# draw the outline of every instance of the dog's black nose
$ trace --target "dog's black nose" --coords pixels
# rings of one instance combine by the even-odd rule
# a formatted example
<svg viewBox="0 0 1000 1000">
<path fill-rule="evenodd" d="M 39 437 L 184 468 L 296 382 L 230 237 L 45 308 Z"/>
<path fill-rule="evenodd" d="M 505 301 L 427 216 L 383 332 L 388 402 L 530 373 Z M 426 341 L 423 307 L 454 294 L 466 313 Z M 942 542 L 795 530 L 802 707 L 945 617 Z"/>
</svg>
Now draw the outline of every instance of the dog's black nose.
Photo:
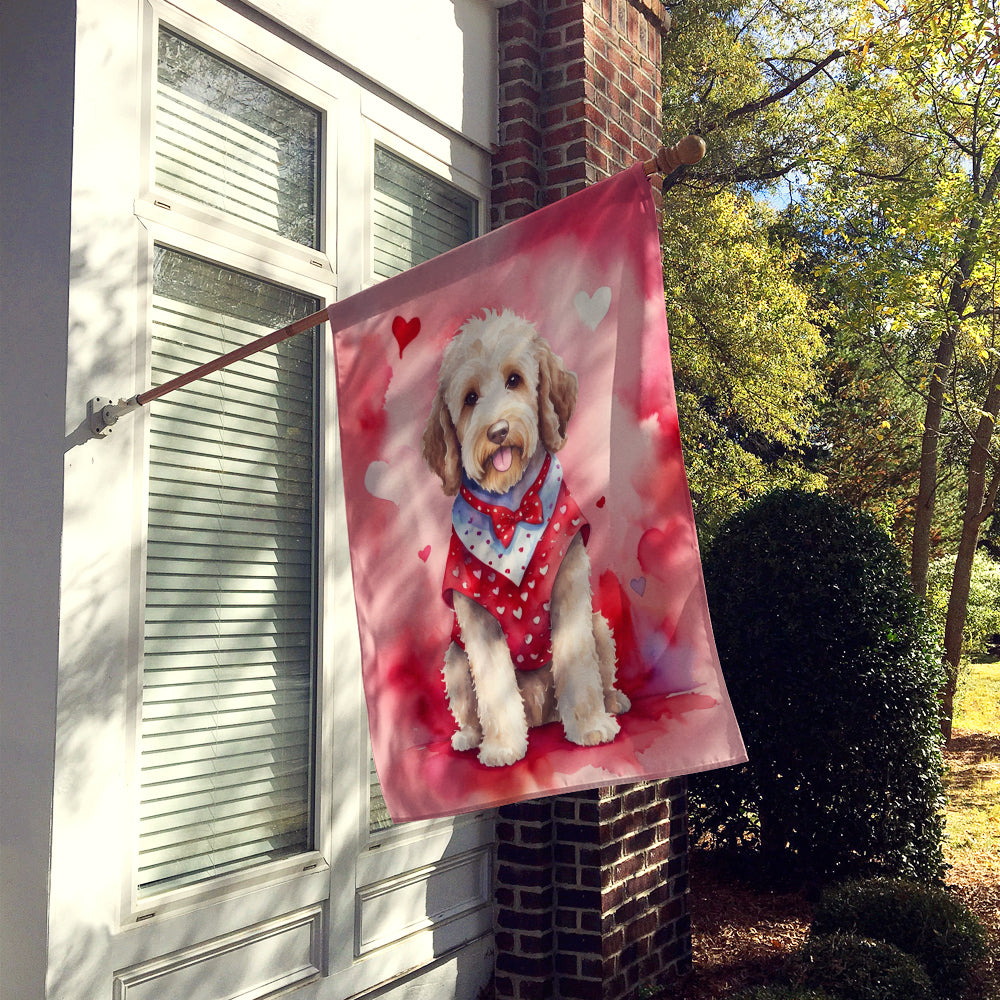
<svg viewBox="0 0 1000 1000">
<path fill-rule="evenodd" d="M 505 420 L 500 420 L 495 423 L 488 429 L 487 434 L 488 439 L 493 443 L 498 445 L 504 443 L 509 431 L 509 423 Z"/>
</svg>

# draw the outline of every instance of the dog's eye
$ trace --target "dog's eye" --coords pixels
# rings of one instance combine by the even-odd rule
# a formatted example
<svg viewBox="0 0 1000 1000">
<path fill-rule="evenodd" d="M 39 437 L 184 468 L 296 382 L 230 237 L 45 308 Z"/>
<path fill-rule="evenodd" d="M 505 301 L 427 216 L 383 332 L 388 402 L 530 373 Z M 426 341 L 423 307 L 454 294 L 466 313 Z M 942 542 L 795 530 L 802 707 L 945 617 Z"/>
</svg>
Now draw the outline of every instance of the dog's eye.
<svg viewBox="0 0 1000 1000">
<path fill-rule="evenodd" d="M 508 390 L 512 390 L 520 386 L 523 380 L 521 375 L 516 372 L 512 372 L 508 377 L 505 384 Z"/>
<path fill-rule="evenodd" d="M 479 397 L 475 391 L 470 391 L 466 396 L 464 400 L 464 404 L 469 407 L 474 407 L 477 402 Z"/>
</svg>

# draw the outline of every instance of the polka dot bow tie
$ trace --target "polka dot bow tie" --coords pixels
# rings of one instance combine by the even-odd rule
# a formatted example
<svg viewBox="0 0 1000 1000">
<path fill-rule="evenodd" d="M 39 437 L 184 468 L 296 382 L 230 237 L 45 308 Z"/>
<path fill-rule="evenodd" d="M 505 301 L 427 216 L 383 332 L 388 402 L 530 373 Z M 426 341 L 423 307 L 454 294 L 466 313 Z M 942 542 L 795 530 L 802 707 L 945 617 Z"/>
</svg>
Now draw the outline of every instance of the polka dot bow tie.
<svg viewBox="0 0 1000 1000">
<path fill-rule="evenodd" d="M 539 495 L 539 491 L 548 471 L 551 458 L 547 456 L 544 466 L 535 482 L 529 489 L 516 510 L 486 503 L 475 496 L 466 487 L 462 486 L 462 496 L 472 507 L 481 513 L 490 517 L 495 535 L 505 549 L 510 546 L 517 524 L 523 522 L 531 524 L 541 524 L 544 520 L 543 506 Z"/>
</svg>

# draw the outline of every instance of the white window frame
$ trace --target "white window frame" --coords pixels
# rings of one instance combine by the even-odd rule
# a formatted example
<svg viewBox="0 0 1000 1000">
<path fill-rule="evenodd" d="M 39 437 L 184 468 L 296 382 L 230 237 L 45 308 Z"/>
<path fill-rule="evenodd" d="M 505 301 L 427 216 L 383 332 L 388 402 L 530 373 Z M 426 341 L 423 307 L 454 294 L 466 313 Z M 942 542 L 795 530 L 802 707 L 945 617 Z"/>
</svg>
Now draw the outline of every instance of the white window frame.
<svg viewBox="0 0 1000 1000">
<path fill-rule="evenodd" d="M 135 353 L 136 385 L 149 385 L 153 243 L 205 258 L 318 297 L 322 305 L 376 283 L 372 271 L 371 213 L 375 142 L 477 199 L 480 233 L 488 228 L 489 155 L 396 100 L 373 92 L 350 72 L 317 59 L 230 8 L 207 0 L 184 0 L 183 9 L 165 0 L 146 0 L 141 41 L 143 92 L 141 183 L 133 209 L 143 229 L 138 254 L 140 342 Z M 408 824 L 369 835 L 367 759 L 370 752 L 347 539 L 336 418 L 336 388 L 329 328 L 323 325 L 319 355 L 319 558 L 317 644 L 314 851 L 139 900 L 134 869 L 138 806 L 138 739 L 144 596 L 149 423 L 142 410 L 135 414 L 135 503 L 129 653 L 126 799 L 132 812 L 126 832 L 118 926 L 111 948 L 123 983 L 164 962 L 164 955 L 291 913 L 314 912 L 324 940 L 317 961 L 325 998 L 348 996 L 389 981 L 491 931 L 491 854 L 494 812 Z M 151 114 L 159 20 L 166 26 L 322 111 L 319 250 L 306 247 L 228 220 L 181 195 L 158 193 L 153 183 Z M 383 903 L 399 906 L 419 899 L 424 884 L 453 875 L 466 891 L 466 899 L 429 915 L 418 907 L 395 928 L 371 929 Z"/>
</svg>

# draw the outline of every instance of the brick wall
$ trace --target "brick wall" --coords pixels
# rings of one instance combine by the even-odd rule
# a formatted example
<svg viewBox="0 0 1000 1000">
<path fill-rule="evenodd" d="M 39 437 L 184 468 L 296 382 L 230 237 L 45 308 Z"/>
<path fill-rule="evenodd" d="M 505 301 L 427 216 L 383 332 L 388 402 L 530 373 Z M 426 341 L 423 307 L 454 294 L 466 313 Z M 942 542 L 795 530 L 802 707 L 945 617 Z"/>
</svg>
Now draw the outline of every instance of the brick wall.
<svg viewBox="0 0 1000 1000">
<path fill-rule="evenodd" d="M 691 949 L 688 909 L 686 781 L 678 779 L 599 789 L 502 807 L 497 821 L 497 860 L 495 893 L 496 997 L 523 1000 L 553 1000 L 557 998 L 616 1000 L 630 996 L 640 985 L 674 979 L 690 969 Z"/>
<path fill-rule="evenodd" d="M 659 106 L 660 97 L 659 70 L 662 34 L 669 19 L 660 0 L 517 0 L 499 9 L 499 69 L 500 103 L 498 144 L 493 160 L 493 225 L 500 225 L 583 187 L 654 153 L 660 141 Z"/>
<path fill-rule="evenodd" d="M 554 797 L 503 807 L 497 820 L 495 996 L 515 1000 L 622 1000 L 644 984 L 678 976 L 690 968 L 691 950 L 688 910 L 686 780 L 672 779 Z M 516 0 L 498 9 L 500 107 L 498 144 L 493 160 L 493 226 L 515 219 L 651 155 L 659 144 L 659 65 L 662 36 L 669 19 L 660 0 Z"/>
</svg>

